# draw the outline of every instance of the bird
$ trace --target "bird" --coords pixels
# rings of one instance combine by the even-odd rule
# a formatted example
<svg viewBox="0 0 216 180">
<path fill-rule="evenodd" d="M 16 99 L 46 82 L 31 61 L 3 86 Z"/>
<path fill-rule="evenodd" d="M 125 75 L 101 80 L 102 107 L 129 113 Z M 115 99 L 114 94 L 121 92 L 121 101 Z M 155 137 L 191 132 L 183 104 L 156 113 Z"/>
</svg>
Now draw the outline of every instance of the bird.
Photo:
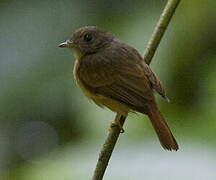
<svg viewBox="0 0 216 180">
<path fill-rule="evenodd" d="M 127 116 L 128 113 L 133 112 L 138 112 L 148 116 L 159 139 L 160 143 L 165 150 L 173 150 L 177 151 L 179 147 L 176 140 L 157 105 L 154 94 L 156 92 L 166 100 L 169 100 L 167 96 L 160 80 L 145 62 L 143 58 L 136 49 L 122 42 L 109 32 L 102 30 L 95 26 L 84 26 L 75 31 L 70 38 L 59 44 L 59 47 L 69 49 L 74 53 L 75 59 L 73 70 L 73 75 L 76 82 L 86 97 L 93 101 L 98 106 L 107 108 L 121 116 Z M 122 128 L 120 124 L 117 125 Z"/>
</svg>

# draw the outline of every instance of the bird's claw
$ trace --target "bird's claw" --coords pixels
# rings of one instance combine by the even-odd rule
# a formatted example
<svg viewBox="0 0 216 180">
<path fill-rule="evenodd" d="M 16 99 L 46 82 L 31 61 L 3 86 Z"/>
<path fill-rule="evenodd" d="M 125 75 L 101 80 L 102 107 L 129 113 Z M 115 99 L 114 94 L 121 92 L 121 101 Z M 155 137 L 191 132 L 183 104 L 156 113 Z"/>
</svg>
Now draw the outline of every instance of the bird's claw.
<svg viewBox="0 0 216 180">
<path fill-rule="evenodd" d="M 110 128 L 115 127 L 117 126 L 120 130 L 120 133 L 124 133 L 125 132 L 120 122 L 118 121 L 112 121 L 110 125 Z"/>
</svg>

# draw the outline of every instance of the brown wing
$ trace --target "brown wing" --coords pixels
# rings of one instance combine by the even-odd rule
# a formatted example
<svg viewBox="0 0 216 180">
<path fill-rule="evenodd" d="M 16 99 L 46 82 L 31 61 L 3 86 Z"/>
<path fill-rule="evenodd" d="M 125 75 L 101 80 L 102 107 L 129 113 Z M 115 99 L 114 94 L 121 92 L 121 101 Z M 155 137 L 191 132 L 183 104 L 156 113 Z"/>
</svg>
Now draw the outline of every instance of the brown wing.
<svg viewBox="0 0 216 180">
<path fill-rule="evenodd" d="M 81 67 L 79 71 L 79 76 L 82 80 L 89 91 L 93 93 L 98 94 L 111 98 L 129 106 L 132 109 L 138 111 L 145 109 L 145 105 L 147 100 L 152 100 L 153 98 L 152 84 L 149 79 L 148 73 L 145 73 L 146 67 L 144 63 L 142 58 L 136 50 L 126 45 L 122 44 L 119 47 L 119 44 L 115 44 L 117 45 L 111 49 L 106 49 L 105 52 L 102 52 L 87 56 L 86 58 L 82 59 Z"/>
<path fill-rule="evenodd" d="M 149 80 L 153 89 L 165 99 L 168 101 L 169 101 L 168 97 L 166 95 L 164 88 L 163 88 L 161 83 L 158 77 L 155 75 L 147 64 L 143 63 L 143 66 L 145 73 Z"/>
</svg>

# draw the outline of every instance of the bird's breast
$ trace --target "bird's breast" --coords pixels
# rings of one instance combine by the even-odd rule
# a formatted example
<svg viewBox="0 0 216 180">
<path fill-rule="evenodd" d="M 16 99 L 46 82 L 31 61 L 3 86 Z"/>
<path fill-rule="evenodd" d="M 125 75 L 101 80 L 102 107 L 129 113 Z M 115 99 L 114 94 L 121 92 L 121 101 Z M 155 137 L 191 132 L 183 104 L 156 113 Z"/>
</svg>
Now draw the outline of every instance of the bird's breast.
<svg viewBox="0 0 216 180">
<path fill-rule="evenodd" d="M 79 60 L 76 60 L 75 63 L 73 71 L 73 75 L 76 82 L 82 90 L 82 91 L 86 97 L 94 101 L 98 106 L 103 107 L 105 106 L 114 112 L 118 112 L 122 114 L 127 114 L 127 113 L 129 110 L 129 108 L 125 105 L 110 98 L 104 96 L 100 94 L 96 93 L 96 89 L 93 87 L 88 87 L 82 79 L 89 80 L 89 77 L 85 77 L 88 79 L 84 79 L 86 78 L 81 76 L 83 76 L 83 72 L 87 71 L 86 66 L 82 66 Z M 91 76 L 91 79 L 92 77 L 95 81 L 97 78 L 98 77 Z M 82 73 L 79 72 L 82 71 Z"/>
<path fill-rule="evenodd" d="M 76 83 L 81 89 L 83 91 L 84 95 L 90 99 L 93 99 L 94 96 L 93 93 L 92 94 L 84 84 L 81 77 L 80 78 L 80 74 L 79 71 L 81 67 L 80 66 L 80 61 L 78 60 L 76 60 L 74 65 L 73 72 L 74 79 Z"/>
</svg>

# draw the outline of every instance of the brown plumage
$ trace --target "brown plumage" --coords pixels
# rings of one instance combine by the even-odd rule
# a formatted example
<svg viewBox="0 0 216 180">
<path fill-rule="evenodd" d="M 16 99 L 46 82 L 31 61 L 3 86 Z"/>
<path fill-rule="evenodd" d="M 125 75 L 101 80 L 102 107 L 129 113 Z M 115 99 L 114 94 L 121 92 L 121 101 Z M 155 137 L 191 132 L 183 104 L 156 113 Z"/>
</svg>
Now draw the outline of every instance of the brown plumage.
<svg viewBox="0 0 216 180">
<path fill-rule="evenodd" d="M 167 100 L 165 92 L 159 80 L 144 61 L 140 54 L 133 48 L 119 41 L 109 33 L 98 30 L 96 27 L 82 27 L 73 34 L 72 38 L 59 45 L 61 47 L 67 47 L 73 50 L 75 53 L 76 60 L 74 68 L 74 76 L 77 83 L 81 88 L 84 94 L 98 105 L 102 107 L 106 107 L 113 111 L 126 116 L 129 111 L 136 111 L 148 115 L 162 145 L 167 150 L 178 150 L 178 145 L 168 126 L 158 108 L 156 104 L 153 92 L 155 91 Z"/>
</svg>

